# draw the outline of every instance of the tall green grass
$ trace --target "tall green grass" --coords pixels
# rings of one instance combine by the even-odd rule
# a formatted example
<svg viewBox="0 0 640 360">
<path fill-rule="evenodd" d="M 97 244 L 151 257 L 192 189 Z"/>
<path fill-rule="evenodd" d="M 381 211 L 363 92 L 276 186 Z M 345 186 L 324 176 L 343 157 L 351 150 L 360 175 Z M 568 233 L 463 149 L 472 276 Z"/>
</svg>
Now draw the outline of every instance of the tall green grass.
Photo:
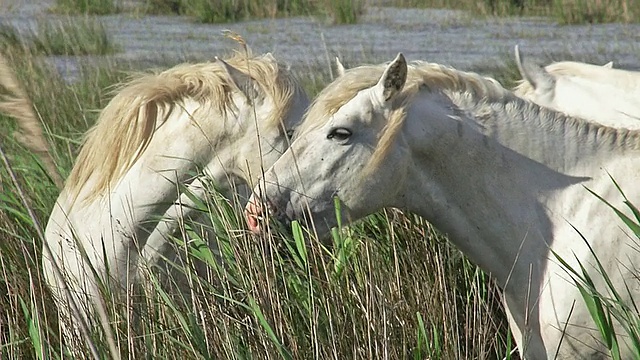
<svg viewBox="0 0 640 360">
<path fill-rule="evenodd" d="M 313 15 L 327 17 L 335 24 L 349 24 L 356 23 L 359 17 L 363 13 L 365 3 L 361 0 L 322 0 L 318 1 L 302 0 L 281 1 L 277 0 L 224 0 L 220 1 L 208 0 L 146 0 L 144 8 L 147 13 L 158 13 L 184 15 L 193 17 L 202 23 L 219 23 L 234 22 L 260 18 L 270 18 L 296 16 L 306 16 Z"/>
<path fill-rule="evenodd" d="M 635 289 L 640 278 L 640 268 L 625 268 L 624 271 L 631 271 L 631 276 L 623 282 L 622 286 L 616 286 L 602 263 L 585 237 L 576 229 L 589 249 L 594 260 L 593 265 L 579 260 L 577 266 L 570 266 L 567 259 L 563 259 L 554 253 L 557 260 L 562 264 L 570 278 L 579 290 L 593 320 L 601 336 L 602 342 L 607 348 L 612 359 L 621 360 L 621 347 L 629 346 L 636 359 L 640 359 L 640 313 L 637 303 L 638 299 L 633 297 L 630 289 Z M 612 182 L 624 199 L 624 203 L 633 216 L 631 217 L 625 215 L 625 211 L 619 209 L 607 200 L 591 190 L 587 189 L 594 196 L 607 205 L 619 218 L 635 237 L 630 239 L 633 243 L 631 251 L 638 251 L 638 244 L 640 244 L 640 210 L 627 197 L 624 192 L 612 177 Z M 621 332 L 616 333 L 617 323 L 621 326 Z M 605 286 L 597 287 L 595 283 L 601 283 Z M 596 268 L 590 272 L 588 268 Z"/>
<path fill-rule="evenodd" d="M 608 1 L 602 0 L 554 0 L 553 5 L 553 15 L 559 22 L 564 24 L 601 23 L 622 22 L 627 23 L 640 21 L 640 2 L 633 0 L 612 0 Z"/>
<path fill-rule="evenodd" d="M 627 23 L 640 21 L 640 2 L 633 0 L 614 0 L 610 1 L 604 0 L 483 0 L 479 1 L 471 0 L 393 0 L 389 5 L 406 7 L 442 8 L 466 10 L 478 15 L 487 16 L 545 16 L 550 17 L 563 24 L 603 23 L 618 22 Z"/>
<path fill-rule="evenodd" d="M 200 259 L 210 264 L 205 274 L 196 274 L 189 265 L 174 286 L 150 274 L 148 284 L 135 298 L 139 305 L 134 313 L 108 291 L 104 294 L 112 332 L 118 346 L 117 355 L 135 358 L 205 358 L 226 359 L 249 358 L 378 358 L 386 356 L 400 359 L 439 358 L 502 358 L 510 351 L 509 338 L 497 288 L 485 275 L 472 265 L 439 234 L 420 218 L 390 210 L 375 215 L 344 233 L 336 234 L 331 244 L 324 244 L 301 231 L 294 231 L 294 237 L 277 235 L 256 239 L 245 232 L 240 209 L 244 201 L 219 198 L 211 185 L 210 200 L 198 204 L 203 216 L 210 218 L 205 224 L 187 223 L 182 232 L 190 241 L 179 235 L 175 244 L 191 254 L 184 264 Z M 13 140 L 11 133 L 15 126 L 12 119 L 0 117 L 4 130 L 0 144 L 18 181 L 14 184 L 5 165 L 0 168 L 0 317 L 0 358 L 59 358 L 74 348 L 81 348 L 88 357 L 89 349 L 80 336 L 71 343 L 61 339 L 58 312 L 42 279 L 40 262 L 42 244 L 33 228 L 44 225 L 58 193 L 32 155 Z M 41 59 L 29 51 L 9 53 L 10 59 L 41 117 L 59 169 L 65 176 L 70 171 L 82 134 L 96 119 L 95 109 L 103 108 L 110 96 L 105 89 L 126 77 L 122 65 L 82 67 L 80 79 L 70 85 Z M 207 249 L 194 246 L 205 241 L 200 234 L 202 226 L 214 226 L 226 266 L 219 267 Z M 89 341 L 101 358 L 113 358 L 103 329 L 94 325 Z M 304 83 L 315 89 L 330 76 L 300 73 Z M 193 291 L 182 300 L 175 290 L 187 283 Z M 20 191 L 27 196 L 26 204 L 20 200 Z"/>
<path fill-rule="evenodd" d="M 30 29 L 23 35 L 14 27 L 8 24 L 0 25 L 0 43 L 4 51 L 24 51 L 48 55 L 107 55 L 119 51 L 119 47 L 113 41 L 100 20 L 94 17 L 84 16 L 86 17 L 76 17 L 57 20 L 40 22 L 37 28 Z"/>
<path fill-rule="evenodd" d="M 36 349 L 30 349 L 35 333 L 40 337 L 38 343 L 46 343 L 46 350 L 57 343 L 58 334 L 57 327 L 58 319 L 49 294 L 43 284 L 40 264 L 41 254 L 41 243 L 36 235 L 34 223 L 28 215 L 29 208 L 43 225 L 57 195 L 57 188 L 47 177 L 34 157 L 14 140 L 12 134 L 17 128 L 12 119 L 0 116 L 0 124 L 4 130 L 0 138 L 0 143 L 13 167 L 19 186 L 28 197 L 26 206 L 21 200 L 4 164 L 0 169 L 0 271 L 0 307 L 3 311 L 0 329 L 0 358 L 34 358 Z M 37 112 L 42 117 L 46 135 L 51 143 L 58 168 L 65 176 L 71 166 L 81 135 L 94 120 L 94 114 L 89 110 L 103 107 L 105 98 L 96 95 L 104 92 L 104 88 L 123 76 L 121 73 L 92 71 L 92 67 L 86 65 L 84 81 L 70 85 L 41 58 L 26 49 L 2 54 L 8 57 L 34 103 Z"/>
<path fill-rule="evenodd" d="M 215 23 L 234 22 L 256 18 L 271 18 L 278 17 L 315 14 L 316 10 L 316 4 L 312 2 L 304 0 L 295 0 L 286 2 L 270 0 L 260 0 L 256 1 L 244 0 L 237 1 L 233 0 L 214 1 L 210 0 L 196 0 L 192 1 L 176 0 L 146 0 L 145 7 L 148 11 L 153 12 L 174 13 L 174 14 L 191 16 L 204 23 Z"/>
<path fill-rule="evenodd" d="M 213 184 L 209 184 L 209 200 L 196 204 L 207 222 L 187 222 L 174 243 L 190 256 L 179 263 L 183 274 L 167 281 L 156 277 L 160 269 L 149 272 L 148 286 L 135 293 L 136 312 L 130 311 L 123 300 L 105 290 L 109 328 L 92 327 L 90 342 L 101 358 L 186 358 L 243 359 L 262 358 L 321 359 L 366 358 L 425 359 L 511 358 L 512 346 L 496 285 L 447 242 L 445 238 L 419 217 L 393 210 L 383 211 L 342 232 L 335 232 L 329 243 L 323 243 L 294 225 L 293 235 L 272 234 L 258 239 L 244 232 L 243 199 L 225 199 L 218 195 Z M 12 119 L 0 116 L 0 146 L 18 181 L 13 180 L 5 164 L 0 169 L 0 358 L 60 358 L 79 348 L 87 357 L 90 349 L 81 337 L 63 341 L 60 335 L 61 320 L 41 275 L 42 244 L 34 228 L 44 225 L 58 192 L 34 157 L 10 136 L 16 126 Z M 27 48 L 7 54 L 43 121 L 58 167 L 64 176 L 70 171 L 83 133 L 94 123 L 98 110 L 107 104 L 110 86 L 122 80 L 135 65 L 111 64 L 82 66 L 80 79 L 70 85 L 41 58 Z M 297 74 L 312 97 L 330 78 L 326 67 Z M 214 228 L 224 267 L 204 246 L 203 228 Z M 603 330 L 610 318 L 627 316 L 615 309 L 615 302 L 604 301 L 595 315 L 605 314 Z M 492 71 L 505 82 L 518 74 L 512 66 Z M 577 270 L 574 274 L 590 296 L 598 294 Z M 114 335 L 118 349 L 114 355 L 105 339 L 105 330 Z M 208 264 L 205 273 L 196 273 L 192 266 L 195 258 Z M 177 289 L 189 284 L 192 292 L 183 299 Z M 23 203 L 20 193 L 28 196 Z"/>
<path fill-rule="evenodd" d="M 122 0 L 56 0 L 55 5 L 52 9 L 54 12 L 72 15 L 104 15 L 118 13 L 123 9 Z"/>
<path fill-rule="evenodd" d="M 640 2 L 633 0 L 413 0 L 374 1 L 369 3 L 359 0 L 292 0 L 288 1 L 274 0 L 146 0 L 130 9 L 126 9 L 122 0 L 57 0 L 52 10 L 59 13 L 78 15 L 103 15 L 116 13 L 127 10 L 140 11 L 149 14 L 173 14 L 190 16 L 204 23 L 224 23 L 242 21 L 251 19 L 296 16 L 317 16 L 326 17 L 336 24 L 355 24 L 368 6 L 385 6 L 458 9 L 469 11 L 476 15 L 487 16 L 549 16 L 564 24 L 624 22 L 640 22 Z"/>
</svg>

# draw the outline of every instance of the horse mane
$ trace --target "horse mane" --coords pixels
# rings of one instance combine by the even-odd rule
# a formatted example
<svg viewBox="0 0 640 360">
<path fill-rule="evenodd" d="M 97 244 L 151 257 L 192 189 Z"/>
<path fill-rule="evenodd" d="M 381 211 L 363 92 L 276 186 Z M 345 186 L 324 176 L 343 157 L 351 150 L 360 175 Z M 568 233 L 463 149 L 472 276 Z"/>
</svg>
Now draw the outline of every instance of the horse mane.
<svg viewBox="0 0 640 360">
<path fill-rule="evenodd" d="M 535 92 L 535 89 L 531 83 L 524 79 L 522 79 L 517 81 L 517 85 L 512 89 L 513 93 L 523 98 L 532 96 Z"/>
<path fill-rule="evenodd" d="M 231 98 L 234 88 L 227 79 L 226 73 L 218 62 L 206 62 L 195 64 L 181 64 L 161 72 L 134 75 L 131 80 L 117 86 L 114 91 L 115 95 L 101 112 L 94 126 L 87 132 L 75 164 L 67 180 L 66 187 L 70 197 L 75 200 L 89 180 L 93 180 L 91 192 L 84 198 L 85 201 L 93 199 L 113 187 L 141 156 L 149 144 L 157 128 L 169 119 L 173 111 L 182 109 L 180 102 L 188 98 L 201 103 L 208 102 L 214 104 L 223 116 L 236 109 Z M 276 109 L 267 121 L 275 126 L 291 104 L 291 99 L 300 87 L 285 69 L 280 68 L 275 60 L 270 54 L 254 57 L 250 54 L 236 52 L 226 62 L 251 76 L 273 100 Z"/>
<path fill-rule="evenodd" d="M 379 135 L 378 144 L 371 158 L 370 166 L 374 167 L 385 156 L 397 133 L 400 129 L 406 115 L 406 107 L 417 92 L 421 90 L 468 93 L 474 96 L 489 99 L 500 99 L 512 93 L 504 88 L 495 80 L 472 73 L 461 72 L 447 66 L 415 60 L 408 65 L 407 81 L 400 94 L 395 97 L 389 120 Z M 341 107 L 353 98 L 358 92 L 371 87 L 377 83 L 385 69 L 386 63 L 377 65 L 365 65 L 350 69 L 320 92 L 305 115 L 305 119 L 298 129 L 298 133 L 303 133 L 321 126 Z"/>
<path fill-rule="evenodd" d="M 455 102 L 470 100 L 474 103 L 487 104 L 491 102 L 498 102 L 509 108 L 517 107 L 521 110 L 526 108 L 540 115 L 541 119 L 549 125 L 563 121 L 569 126 L 582 133 L 590 133 L 601 141 L 614 144 L 628 143 L 632 141 L 640 145 L 640 131 L 613 128 L 591 122 L 578 118 L 573 118 L 540 106 L 519 97 L 502 86 L 497 80 L 474 73 L 460 71 L 447 66 L 419 61 L 409 63 L 406 83 L 400 94 L 395 98 L 389 120 L 378 136 L 378 143 L 368 166 L 373 169 L 386 155 L 406 116 L 406 109 L 415 95 L 422 90 L 443 92 Z M 320 93 L 309 108 L 299 129 L 300 134 L 321 126 L 341 107 L 349 101 L 360 91 L 374 86 L 382 75 L 387 64 L 365 65 L 347 70 L 344 75 L 338 78 Z"/>
<path fill-rule="evenodd" d="M 594 68 L 602 68 L 598 66 L 585 63 L 566 61 L 554 62 L 544 67 L 543 71 L 544 71 L 555 77 L 560 76 L 568 76 L 589 77 L 593 72 Z M 535 91 L 535 89 L 532 84 L 525 79 L 520 79 L 512 90 L 515 94 L 521 97 L 525 97 L 533 95 Z M 584 71 L 588 69 L 590 71 Z M 612 70 L 611 68 L 606 70 Z"/>
<path fill-rule="evenodd" d="M 587 66 L 597 67 L 594 65 L 572 61 L 562 61 L 553 63 L 552 63 L 544 67 L 543 71 L 555 76 L 580 76 L 584 77 L 592 73 L 589 71 L 584 71 Z M 512 89 L 513 93 L 521 97 L 526 97 L 531 96 L 535 93 L 535 89 L 532 84 L 525 79 L 521 79 L 516 82 L 516 86 Z"/>
<path fill-rule="evenodd" d="M 560 76 L 571 76 L 588 77 L 592 76 L 594 72 L 604 72 L 610 74 L 613 72 L 619 72 L 619 69 L 614 69 L 606 68 L 602 66 L 579 62 L 569 61 L 562 61 L 560 62 L 555 62 L 550 64 L 545 67 L 545 70 L 550 73 Z"/>
<path fill-rule="evenodd" d="M 514 117 L 520 116 L 524 122 L 532 118 L 539 122 L 539 126 L 546 128 L 559 128 L 572 129 L 577 133 L 594 138 L 594 142 L 604 145 L 609 144 L 613 146 L 626 146 L 632 149 L 640 149 L 640 131 L 612 127 L 577 117 L 569 116 L 565 114 L 539 105 L 531 101 L 522 98 L 517 94 L 504 88 L 499 82 L 492 78 L 482 76 L 475 73 L 459 71 L 448 67 L 431 64 L 429 68 L 422 67 L 421 69 L 430 72 L 436 71 L 436 73 L 429 73 L 428 77 L 443 78 L 447 80 L 437 84 L 443 86 L 439 89 L 445 93 L 458 105 L 462 105 L 463 102 L 470 103 L 482 112 L 489 107 L 494 107 L 498 104 Z M 601 66 L 574 62 L 559 62 L 550 65 L 550 72 L 557 74 L 570 74 L 574 75 L 590 66 L 594 70 L 605 69 Z M 620 71 L 616 69 L 606 69 L 608 71 Z M 535 115 L 528 117 L 524 114 Z M 443 71 L 439 75 L 437 71 Z"/>
<path fill-rule="evenodd" d="M 552 63 L 544 67 L 544 71 L 555 77 L 577 77 L 595 82 L 603 81 L 608 82 L 612 80 L 616 77 L 625 77 L 632 76 L 633 78 L 628 80 L 635 84 L 640 78 L 640 74 L 636 75 L 626 70 L 613 68 L 608 68 L 601 66 L 587 63 L 571 61 L 562 61 Z M 517 85 L 513 88 L 513 92 L 518 96 L 525 97 L 532 95 L 536 89 L 525 79 L 517 80 Z"/>
</svg>

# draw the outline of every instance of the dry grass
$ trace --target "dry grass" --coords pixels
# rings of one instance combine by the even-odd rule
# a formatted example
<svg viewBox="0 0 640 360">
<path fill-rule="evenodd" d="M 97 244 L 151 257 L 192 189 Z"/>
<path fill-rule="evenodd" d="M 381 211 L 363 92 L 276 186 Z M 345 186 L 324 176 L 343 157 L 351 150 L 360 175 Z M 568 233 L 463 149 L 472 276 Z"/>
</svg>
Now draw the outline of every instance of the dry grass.
<svg viewBox="0 0 640 360">
<path fill-rule="evenodd" d="M 94 17 L 70 17 L 49 21 L 39 22 L 38 26 L 29 30 L 24 37 L 13 26 L 6 24 L 0 25 L 0 41 L 3 51 L 20 51 L 33 52 L 48 55 L 107 55 L 119 51 L 119 47 L 115 45 L 101 21 Z"/>
<path fill-rule="evenodd" d="M 569 24 L 622 22 L 624 23 L 637 22 L 640 20 L 640 2 L 633 0 L 554 0 L 554 14 L 560 23 Z"/>
<path fill-rule="evenodd" d="M 466 10 L 484 16 L 512 16 L 516 15 L 533 16 L 543 16 L 552 17 L 562 24 L 604 23 L 617 22 L 627 23 L 640 21 L 640 2 L 633 0 L 513 0 L 425 0 L 395 0 L 391 3 L 395 6 L 410 7 L 442 8 Z"/>
</svg>

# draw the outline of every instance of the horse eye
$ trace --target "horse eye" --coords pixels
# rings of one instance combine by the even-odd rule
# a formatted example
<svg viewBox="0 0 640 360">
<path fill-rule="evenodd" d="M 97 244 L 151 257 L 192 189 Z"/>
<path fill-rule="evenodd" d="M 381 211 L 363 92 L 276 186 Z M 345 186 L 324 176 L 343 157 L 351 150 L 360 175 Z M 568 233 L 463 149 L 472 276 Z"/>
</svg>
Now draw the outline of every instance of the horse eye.
<svg viewBox="0 0 640 360">
<path fill-rule="evenodd" d="M 331 139 L 339 141 L 344 141 L 348 139 L 352 134 L 352 133 L 349 129 L 343 128 L 333 128 L 327 136 L 327 139 Z"/>
<path fill-rule="evenodd" d="M 286 135 L 289 140 L 291 140 L 292 139 L 294 134 L 294 130 L 292 129 L 290 129 L 286 131 Z"/>
</svg>

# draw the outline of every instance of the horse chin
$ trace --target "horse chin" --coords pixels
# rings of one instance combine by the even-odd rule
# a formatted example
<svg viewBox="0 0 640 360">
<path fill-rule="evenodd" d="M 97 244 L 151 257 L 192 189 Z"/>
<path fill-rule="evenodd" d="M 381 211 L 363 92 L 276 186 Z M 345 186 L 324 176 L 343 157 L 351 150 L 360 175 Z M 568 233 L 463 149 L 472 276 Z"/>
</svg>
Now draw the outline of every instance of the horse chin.
<svg viewBox="0 0 640 360">
<path fill-rule="evenodd" d="M 294 234 L 294 222 L 298 225 L 305 237 L 316 237 L 324 245 L 328 245 L 332 244 L 331 229 L 334 225 L 328 223 L 325 217 L 321 216 L 313 217 L 306 210 L 298 209 L 290 202 L 285 205 L 277 206 L 273 206 L 273 201 L 266 202 L 271 205 L 269 209 L 269 228 L 274 231 L 287 237 L 292 238 Z"/>
</svg>

